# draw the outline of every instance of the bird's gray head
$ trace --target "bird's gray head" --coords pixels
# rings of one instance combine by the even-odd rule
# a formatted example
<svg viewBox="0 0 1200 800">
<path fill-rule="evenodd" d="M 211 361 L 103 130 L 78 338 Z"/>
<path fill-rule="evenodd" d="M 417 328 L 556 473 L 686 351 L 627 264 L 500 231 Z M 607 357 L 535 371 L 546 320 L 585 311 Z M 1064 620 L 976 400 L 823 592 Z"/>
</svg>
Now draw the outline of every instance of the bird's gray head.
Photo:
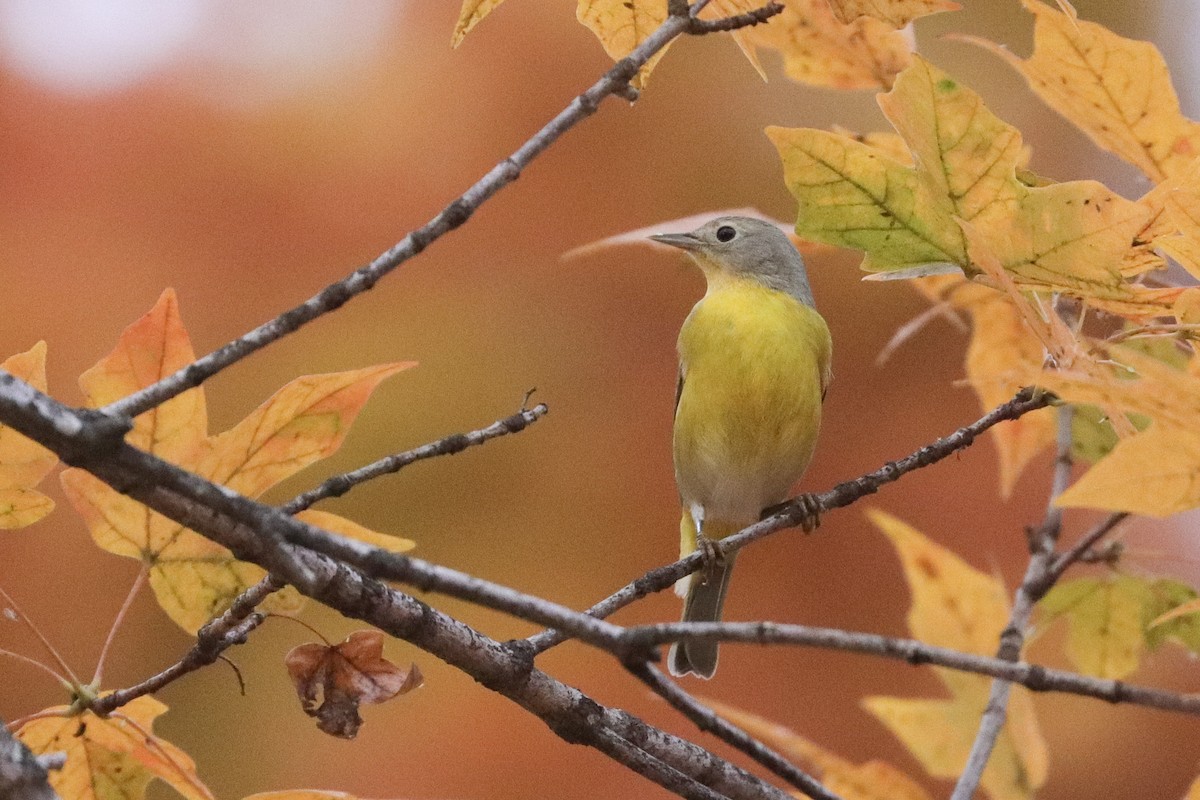
<svg viewBox="0 0 1200 800">
<path fill-rule="evenodd" d="M 787 236 L 775 224 L 750 217 L 726 216 L 715 218 L 689 233 L 652 235 L 650 239 L 683 249 L 706 270 L 726 271 L 756 280 L 769 287 L 789 294 L 810 307 L 815 306 L 802 257 Z"/>
</svg>

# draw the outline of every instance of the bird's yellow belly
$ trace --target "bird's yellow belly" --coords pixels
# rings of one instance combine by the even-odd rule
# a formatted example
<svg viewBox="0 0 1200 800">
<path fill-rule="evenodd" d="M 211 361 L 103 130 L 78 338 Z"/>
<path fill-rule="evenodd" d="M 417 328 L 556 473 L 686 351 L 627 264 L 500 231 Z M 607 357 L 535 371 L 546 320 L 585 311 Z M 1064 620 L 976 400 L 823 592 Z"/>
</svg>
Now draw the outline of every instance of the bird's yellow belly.
<svg viewBox="0 0 1200 800">
<path fill-rule="evenodd" d="M 781 293 L 751 285 L 712 292 L 692 311 L 680 335 L 681 367 L 684 377 L 675 419 L 674 452 L 677 481 L 685 511 L 700 511 L 704 519 L 747 524 L 757 519 L 763 508 L 784 500 L 812 457 L 820 424 L 823 381 L 829 355 L 829 333 L 818 313 Z"/>
</svg>

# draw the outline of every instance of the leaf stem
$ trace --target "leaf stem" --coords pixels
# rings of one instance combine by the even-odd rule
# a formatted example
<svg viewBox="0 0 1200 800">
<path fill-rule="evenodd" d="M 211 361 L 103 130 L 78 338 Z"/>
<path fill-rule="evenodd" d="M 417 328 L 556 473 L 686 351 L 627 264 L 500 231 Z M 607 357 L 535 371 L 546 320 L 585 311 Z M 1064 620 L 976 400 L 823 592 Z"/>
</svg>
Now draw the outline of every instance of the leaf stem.
<svg viewBox="0 0 1200 800">
<path fill-rule="evenodd" d="M 997 655 L 998 659 L 1015 663 L 1019 661 L 1025 638 L 1025 631 L 1037 602 L 1054 583 L 1048 577 L 1055 559 L 1055 548 L 1062 528 L 1062 508 L 1057 505 L 1057 499 L 1066 489 L 1070 481 L 1073 407 L 1065 404 L 1058 407 L 1057 454 L 1044 521 L 1029 537 L 1030 559 L 1023 579 L 1016 592 L 1007 625 L 1001 634 Z M 949 800 L 971 800 L 977 790 L 985 769 L 1007 717 L 1007 707 L 1012 683 L 1003 679 L 994 679 L 991 685 L 988 702 L 966 763 Z"/>
<path fill-rule="evenodd" d="M 144 585 L 148 576 L 149 566 L 143 563 L 124 600 L 114 619 L 100 653 L 92 681 L 92 686 L 101 687 L 103 678 L 103 672 L 107 662 L 107 657 L 116 635 L 128 613 L 134 600 Z"/>
<path fill-rule="evenodd" d="M 23 610 L 11 595 L 0 585 L 0 596 L 16 615 L 21 622 L 31 631 L 68 679 L 65 683 L 73 687 L 79 687 L 83 685 L 79 678 L 39 628 Z"/>
</svg>

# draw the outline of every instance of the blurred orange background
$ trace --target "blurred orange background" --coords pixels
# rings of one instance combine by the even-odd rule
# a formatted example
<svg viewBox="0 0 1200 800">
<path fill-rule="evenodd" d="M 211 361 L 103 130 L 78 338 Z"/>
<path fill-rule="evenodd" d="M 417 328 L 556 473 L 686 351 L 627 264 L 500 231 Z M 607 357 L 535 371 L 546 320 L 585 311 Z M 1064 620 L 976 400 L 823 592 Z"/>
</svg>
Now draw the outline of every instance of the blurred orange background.
<svg viewBox="0 0 1200 800">
<path fill-rule="evenodd" d="M 0 0 L 0 356 L 48 340 L 51 393 L 79 404 L 75 380 L 168 285 L 176 288 L 198 352 L 207 352 L 339 279 L 427 220 L 610 67 L 569 1 L 511 0 L 481 24 L 456 52 L 448 47 L 458 2 L 281 0 L 99 3 Z M 339 470 L 513 413 L 530 387 L 552 413 L 527 432 L 372 483 L 327 506 L 369 526 L 418 539 L 420 556 L 582 609 L 676 553 L 678 513 L 669 454 L 677 330 L 703 283 L 680 258 L 634 247 L 563 262 L 562 252 L 611 234 L 706 210 L 751 205 L 785 220 L 795 213 L 764 125 L 885 127 L 871 93 L 817 90 L 788 82 L 770 57 L 765 84 L 726 37 L 676 42 L 636 106 L 611 99 L 459 229 L 344 308 L 225 372 L 207 385 L 214 431 L 230 426 L 293 376 L 408 358 L 421 363 L 380 388 L 340 452 L 269 495 L 278 502 Z M 666 797 L 664 792 L 591 750 L 562 743 L 539 721 L 428 655 L 395 641 L 386 650 L 395 661 L 419 663 L 426 687 L 365 714 L 367 723 L 354 743 L 326 738 L 300 711 L 280 659 L 311 633 L 275 619 L 230 654 L 245 675 L 247 695 L 220 663 L 168 687 L 159 732 L 195 756 L 202 776 L 221 799 L 272 789 L 314 787 L 384 798 Z M 855 254 L 824 252 L 808 260 L 816 298 L 834 333 L 836 375 L 807 489 L 824 490 L 978 418 L 980 408 L 959 380 L 966 336 L 938 320 L 877 366 L 878 351 L 924 304 L 903 284 L 860 283 Z M 831 513 L 815 536 L 783 532 L 744 554 L 726 613 L 730 619 L 771 619 L 903 635 L 907 595 L 894 553 L 856 507 Z M 726 645 L 716 679 L 686 687 L 771 717 L 852 760 L 887 759 L 945 793 L 858 704 L 868 694 L 931 695 L 941 690 L 928 670 L 839 653 Z M 1200 721 L 1061 695 L 1036 698 L 1053 756 L 1045 797 L 1180 797 L 1200 768 Z M 44 485 L 63 505 L 35 527 L 0 535 L 0 578 L 81 674 L 89 671 L 138 565 L 96 550 L 51 478 Z M 1025 566 L 1024 528 L 1044 513 L 1050 459 L 1038 460 L 1007 501 L 997 496 L 995 452 L 986 441 L 865 501 L 898 515 L 1014 586 Z M 1099 177 L 1131 197 L 1145 190 L 1135 175 L 1048 111 L 998 59 L 940 34 L 963 30 L 1029 52 L 1031 20 L 1015 3 L 972 3 L 968 10 L 918 22 L 920 51 L 976 90 L 1034 146 L 1033 169 L 1056 179 Z M 729 749 L 694 730 L 602 653 L 571 642 L 540 658 L 538 666 L 593 695 L 727 754 Z M 1182 88 L 1196 83 L 1190 47 L 1200 15 L 1185 3 L 1079 2 L 1080 15 L 1162 46 Z M 144 594 L 136 603 L 107 669 L 106 687 L 127 686 L 172 663 L 190 644 Z M 1194 518 L 1128 526 L 1129 569 L 1200 581 Z M 18 662 L 0 659 L 0 718 L 12 719 L 64 700 L 61 689 Z M 1134 677 L 1142 683 L 1195 691 L 1196 665 L 1168 647 Z M 425 599 L 499 639 L 531 633 L 532 627 L 435 595 Z M 665 592 L 619 614 L 620 623 L 674 620 L 679 601 Z M 360 626 L 315 608 L 305 617 L 333 640 Z M 24 629 L 0 622 L 0 647 L 41 655 Z M 1059 630 L 1034 644 L 1033 658 L 1062 666 Z M 1078 536 L 1093 517 L 1068 513 L 1066 538 Z M 1184 111 L 1196 118 L 1198 98 L 1184 96 Z"/>
</svg>

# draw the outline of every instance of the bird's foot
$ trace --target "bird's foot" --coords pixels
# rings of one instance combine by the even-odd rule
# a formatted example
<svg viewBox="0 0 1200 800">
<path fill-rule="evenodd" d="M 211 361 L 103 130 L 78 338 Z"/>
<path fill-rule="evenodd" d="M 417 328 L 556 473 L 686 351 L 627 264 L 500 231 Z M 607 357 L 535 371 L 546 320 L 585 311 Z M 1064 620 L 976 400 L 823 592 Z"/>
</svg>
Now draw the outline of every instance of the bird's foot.
<svg viewBox="0 0 1200 800">
<path fill-rule="evenodd" d="M 820 526 L 820 516 L 822 509 L 816 495 L 805 493 L 794 498 L 765 508 L 760 512 L 760 521 L 779 514 L 787 514 L 795 524 L 800 525 L 805 533 L 810 533 Z"/>
<path fill-rule="evenodd" d="M 720 543 L 712 540 L 700 533 L 696 539 L 696 546 L 701 556 L 703 565 L 698 575 L 702 583 L 708 583 L 713 576 L 727 564 L 725 553 Z"/>
<path fill-rule="evenodd" d="M 811 493 L 805 493 L 797 496 L 790 504 L 794 510 L 793 513 L 804 533 L 811 533 L 819 527 L 820 523 L 821 506 L 816 495 Z"/>
</svg>

